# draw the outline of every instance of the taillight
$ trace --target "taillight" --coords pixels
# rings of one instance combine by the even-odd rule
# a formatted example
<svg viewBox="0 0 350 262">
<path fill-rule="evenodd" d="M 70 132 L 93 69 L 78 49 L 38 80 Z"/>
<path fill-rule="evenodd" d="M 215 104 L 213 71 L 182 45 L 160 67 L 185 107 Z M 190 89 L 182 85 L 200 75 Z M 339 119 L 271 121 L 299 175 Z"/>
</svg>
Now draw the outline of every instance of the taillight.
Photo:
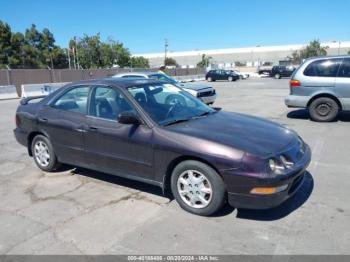
<svg viewBox="0 0 350 262">
<path fill-rule="evenodd" d="M 291 81 L 290 79 L 290 87 L 300 87 L 301 85 L 300 81 L 292 79 Z"/>
<path fill-rule="evenodd" d="M 15 119 L 16 126 L 19 126 L 20 124 L 20 119 L 18 115 L 17 116 L 16 114 Z"/>
</svg>

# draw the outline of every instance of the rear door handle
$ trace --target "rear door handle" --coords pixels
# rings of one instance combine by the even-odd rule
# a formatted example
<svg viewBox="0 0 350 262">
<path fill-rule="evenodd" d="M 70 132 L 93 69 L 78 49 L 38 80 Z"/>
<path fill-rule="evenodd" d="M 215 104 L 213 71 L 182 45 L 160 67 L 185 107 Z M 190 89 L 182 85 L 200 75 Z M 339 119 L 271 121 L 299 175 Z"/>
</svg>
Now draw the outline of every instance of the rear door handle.
<svg viewBox="0 0 350 262">
<path fill-rule="evenodd" d="M 90 131 L 96 131 L 99 129 L 97 127 L 91 126 L 89 128 Z"/>
</svg>

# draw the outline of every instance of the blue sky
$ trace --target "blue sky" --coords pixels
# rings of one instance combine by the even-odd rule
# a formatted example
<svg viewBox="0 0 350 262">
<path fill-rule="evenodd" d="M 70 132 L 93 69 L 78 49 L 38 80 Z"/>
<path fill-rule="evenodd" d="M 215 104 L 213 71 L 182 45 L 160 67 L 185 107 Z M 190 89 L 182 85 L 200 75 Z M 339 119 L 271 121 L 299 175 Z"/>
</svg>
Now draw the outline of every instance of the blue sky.
<svg viewBox="0 0 350 262">
<path fill-rule="evenodd" d="M 0 20 L 7 22 L 13 30 L 22 32 L 34 22 L 40 31 L 45 27 L 49 28 L 54 34 L 57 44 L 65 47 L 72 36 L 81 36 L 85 33 L 90 35 L 100 32 L 103 40 L 110 36 L 124 43 L 132 53 L 162 52 L 164 48 L 164 38 L 169 39 L 169 50 L 173 51 L 203 49 L 252 46 L 261 45 L 299 44 L 318 38 L 322 41 L 339 41 L 350 40 L 350 0 L 291 0 L 287 1 L 277 0 L 254 1 L 250 0 L 167 0 L 86 0 L 62 1 L 37 0 L 33 1 L 17 0 L 0 0 Z"/>
</svg>

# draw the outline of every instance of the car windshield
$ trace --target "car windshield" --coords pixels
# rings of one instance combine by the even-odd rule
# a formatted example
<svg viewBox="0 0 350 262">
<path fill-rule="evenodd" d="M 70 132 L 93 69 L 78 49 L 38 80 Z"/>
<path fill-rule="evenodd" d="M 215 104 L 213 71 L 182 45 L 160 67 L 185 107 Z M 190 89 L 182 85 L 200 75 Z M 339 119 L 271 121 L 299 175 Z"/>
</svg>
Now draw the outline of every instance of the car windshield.
<svg viewBox="0 0 350 262">
<path fill-rule="evenodd" d="M 166 83 L 159 83 L 157 84 L 148 84 L 129 87 L 128 90 L 138 103 L 157 124 L 164 126 L 207 116 L 208 115 L 216 112 L 216 111 L 203 103 L 182 89 L 174 85 Z"/>
<path fill-rule="evenodd" d="M 164 81 L 172 84 L 176 84 L 178 83 L 175 79 L 168 76 L 164 74 L 160 73 L 156 74 L 153 74 L 149 75 L 150 78 L 155 79 L 162 81 Z"/>
</svg>

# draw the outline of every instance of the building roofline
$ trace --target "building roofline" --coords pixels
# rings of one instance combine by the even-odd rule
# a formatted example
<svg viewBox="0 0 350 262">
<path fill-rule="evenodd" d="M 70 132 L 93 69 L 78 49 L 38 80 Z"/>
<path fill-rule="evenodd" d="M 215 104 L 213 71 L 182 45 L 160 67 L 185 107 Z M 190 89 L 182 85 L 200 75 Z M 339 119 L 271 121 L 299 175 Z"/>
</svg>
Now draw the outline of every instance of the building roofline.
<svg viewBox="0 0 350 262">
<path fill-rule="evenodd" d="M 258 53 L 262 52 L 285 51 L 292 51 L 299 50 L 307 46 L 307 44 L 296 44 L 292 45 L 268 46 L 258 46 L 254 47 L 236 48 L 213 49 L 186 51 L 169 52 L 166 54 L 170 57 L 175 57 L 194 56 L 198 55 L 199 56 L 203 54 L 209 55 L 213 55 L 233 53 Z M 146 58 L 155 58 L 164 57 L 164 52 L 162 53 L 151 53 L 137 54 L 133 54 L 133 56 L 142 56 Z M 330 48 L 339 48 L 339 42 L 324 42 L 320 44 L 323 46 L 327 46 Z M 350 41 L 340 41 L 340 48 L 350 48 Z"/>
</svg>

